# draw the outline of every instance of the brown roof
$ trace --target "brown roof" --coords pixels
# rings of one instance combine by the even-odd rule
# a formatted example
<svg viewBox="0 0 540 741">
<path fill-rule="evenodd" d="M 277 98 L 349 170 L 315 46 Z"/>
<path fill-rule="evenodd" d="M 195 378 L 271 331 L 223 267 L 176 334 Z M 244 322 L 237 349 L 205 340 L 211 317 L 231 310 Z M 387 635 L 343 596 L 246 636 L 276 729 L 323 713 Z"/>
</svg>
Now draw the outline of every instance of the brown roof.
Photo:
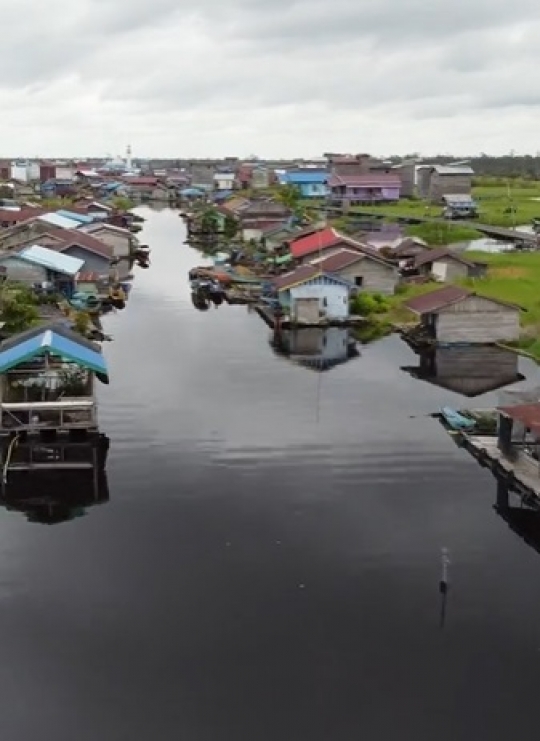
<svg viewBox="0 0 540 741">
<path fill-rule="evenodd" d="M 449 285 L 431 292 L 412 298 L 404 302 L 405 306 L 412 311 L 420 315 L 434 313 L 453 304 L 463 300 L 473 293 L 458 286 Z"/>
<path fill-rule="evenodd" d="M 530 429 L 540 435 L 540 402 L 504 407 L 499 407 L 498 409 L 501 413 L 515 421 L 522 423 L 525 427 Z"/>
<path fill-rule="evenodd" d="M 158 185 L 158 177 L 137 177 L 123 176 L 123 182 L 128 185 L 143 186 L 154 186 Z"/>
<path fill-rule="evenodd" d="M 315 264 L 321 272 L 331 273 L 335 272 L 364 259 L 364 256 L 358 251 L 343 249 L 321 260 L 314 261 L 310 264 Z"/>
<path fill-rule="evenodd" d="M 76 245 L 86 249 L 89 251 L 109 259 L 113 258 L 113 248 L 89 234 L 77 230 L 49 227 L 44 234 L 57 239 L 59 243 L 47 246 L 52 249 L 61 252 L 67 249 L 71 246 Z M 25 239 L 25 243 L 39 244 L 41 235 L 37 234 L 32 239 Z"/>
<path fill-rule="evenodd" d="M 415 313 L 420 315 L 434 313 L 463 300 L 469 297 L 476 296 L 496 304 L 517 310 L 524 310 L 520 306 L 487 296 L 483 296 L 458 286 L 453 285 L 449 285 L 437 290 L 410 299 L 402 304 Z"/>
<path fill-rule="evenodd" d="M 16 224 L 39 216 L 45 214 L 47 211 L 41 208 L 23 208 L 19 210 L 0 209 L 0 222 L 8 222 L 12 224 Z"/>
<path fill-rule="evenodd" d="M 293 271 L 280 276 L 273 280 L 273 284 L 277 290 L 283 290 L 311 279 L 318 275 L 320 275 L 321 271 L 319 267 L 309 264 L 301 266 Z"/>
<path fill-rule="evenodd" d="M 442 247 L 431 249 L 427 249 L 415 257 L 414 263 L 415 267 L 418 267 L 429 264 L 441 259 L 445 258 L 453 260 L 468 267 L 475 267 L 475 263 L 465 259 L 447 247 Z"/>
</svg>

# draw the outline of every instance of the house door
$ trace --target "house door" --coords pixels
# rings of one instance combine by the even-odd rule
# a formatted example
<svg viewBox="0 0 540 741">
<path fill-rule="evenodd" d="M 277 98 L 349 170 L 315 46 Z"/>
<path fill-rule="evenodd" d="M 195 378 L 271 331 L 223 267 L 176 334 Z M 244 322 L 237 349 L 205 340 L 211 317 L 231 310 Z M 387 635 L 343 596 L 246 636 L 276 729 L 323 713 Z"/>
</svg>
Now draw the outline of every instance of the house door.
<svg viewBox="0 0 540 741">
<path fill-rule="evenodd" d="M 307 323 L 319 323 L 319 298 L 298 298 L 295 303 L 295 310 L 296 320 Z"/>
</svg>

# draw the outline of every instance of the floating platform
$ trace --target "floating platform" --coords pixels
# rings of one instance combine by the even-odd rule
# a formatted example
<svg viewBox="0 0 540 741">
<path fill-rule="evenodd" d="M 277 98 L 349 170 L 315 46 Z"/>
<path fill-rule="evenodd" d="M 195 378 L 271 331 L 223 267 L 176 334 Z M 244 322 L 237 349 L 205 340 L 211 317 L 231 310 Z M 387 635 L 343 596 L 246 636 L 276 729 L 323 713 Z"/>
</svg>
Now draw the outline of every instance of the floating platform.
<svg viewBox="0 0 540 741">
<path fill-rule="evenodd" d="M 463 448 L 476 459 L 481 466 L 489 469 L 498 479 L 503 481 L 512 489 L 525 498 L 532 499 L 540 505 L 540 476 L 532 471 L 530 466 L 522 459 L 512 460 L 505 456 L 498 446 L 498 435 L 490 434 L 484 435 L 446 429 L 459 447 Z"/>
<path fill-rule="evenodd" d="M 330 319 L 324 318 L 317 322 L 313 323 L 295 321 L 285 317 L 278 319 L 270 308 L 257 302 L 254 307 L 256 311 L 263 320 L 271 329 L 275 329 L 279 322 L 279 326 L 283 329 L 314 329 L 312 328 L 324 329 L 332 327 L 345 328 L 363 326 L 366 322 L 365 317 L 357 316 L 352 316 L 342 319 Z"/>
</svg>

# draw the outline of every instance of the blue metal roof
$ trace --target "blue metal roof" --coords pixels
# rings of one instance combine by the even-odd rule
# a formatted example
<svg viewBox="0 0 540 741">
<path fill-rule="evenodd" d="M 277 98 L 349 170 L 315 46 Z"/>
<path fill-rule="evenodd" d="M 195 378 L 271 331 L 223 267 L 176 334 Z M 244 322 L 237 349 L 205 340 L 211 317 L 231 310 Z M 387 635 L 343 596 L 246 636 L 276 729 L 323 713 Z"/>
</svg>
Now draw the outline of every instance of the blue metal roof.
<svg viewBox="0 0 540 741">
<path fill-rule="evenodd" d="M 38 217 L 38 221 L 42 221 L 61 228 L 71 229 L 75 229 L 81 226 L 81 222 L 74 220 L 74 219 L 63 216 L 56 212 L 48 213 Z"/>
<path fill-rule="evenodd" d="M 17 337 L 11 338 L 8 346 L 5 350 L 0 349 L 0 373 L 4 373 L 36 357 L 48 354 L 60 357 L 79 366 L 95 372 L 101 380 L 108 384 L 108 371 L 104 358 L 98 349 L 89 349 L 87 341 L 81 339 L 81 343 L 77 339 L 75 333 L 71 333 L 73 340 L 66 336 L 66 330 L 61 334 L 53 329 L 44 328 L 40 333 L 28 338 L 25 332 L 21 337 L 21 342 L 17 344 Z"/>
<path fill-rule="evenodd" d="M 61 216 L 67 218 L 80 222 L 82 224 L 88 224 L 93 223 L 94 219 L 92 216 L 85 215 L 74 212 L 67 210 L 60 209 L 56 213 Z"/>
<path fill-rule="evenodd" d="M 326 182 L 329 176 L 327 172 L 321 171 L 304 171 L 302 172 L 285 172 L 280 177 L 280 182 L 283 184 L 292 184 L 296 185 L 305 184 L 322 184 Z"/>
<path fill-rule="evenodd" d="M 75 276 L 84 266 L 84 260 L 67 255 L 39 245 L 33 245 L 23 249 L 18 253 L 18 257 L 31 263 L 39 265 L 55 272 L 71 276 Z"/>
</svg>

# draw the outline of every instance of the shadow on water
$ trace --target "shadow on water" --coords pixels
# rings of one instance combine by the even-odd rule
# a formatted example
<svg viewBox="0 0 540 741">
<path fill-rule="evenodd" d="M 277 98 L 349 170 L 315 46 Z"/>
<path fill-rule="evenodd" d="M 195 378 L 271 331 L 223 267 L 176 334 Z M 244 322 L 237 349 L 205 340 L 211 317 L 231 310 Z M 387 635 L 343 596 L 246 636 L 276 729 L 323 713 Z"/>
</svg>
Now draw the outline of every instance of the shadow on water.
<svg viewBox="0 0 540 741">
<path fill-rule="evenodd" d="M 8 511 L 23 513 L 29 522 L 49 525 L 67 522 L 86 515 L 87 509 L 109 501 L 109 492 L 107 476 L 105 472 L 86 471 L 82 472 L 69 472 L 26 473 L 18 473 L 13 475 L 4 493 L 0 495 L 0 505 Z"/>
</svg>

